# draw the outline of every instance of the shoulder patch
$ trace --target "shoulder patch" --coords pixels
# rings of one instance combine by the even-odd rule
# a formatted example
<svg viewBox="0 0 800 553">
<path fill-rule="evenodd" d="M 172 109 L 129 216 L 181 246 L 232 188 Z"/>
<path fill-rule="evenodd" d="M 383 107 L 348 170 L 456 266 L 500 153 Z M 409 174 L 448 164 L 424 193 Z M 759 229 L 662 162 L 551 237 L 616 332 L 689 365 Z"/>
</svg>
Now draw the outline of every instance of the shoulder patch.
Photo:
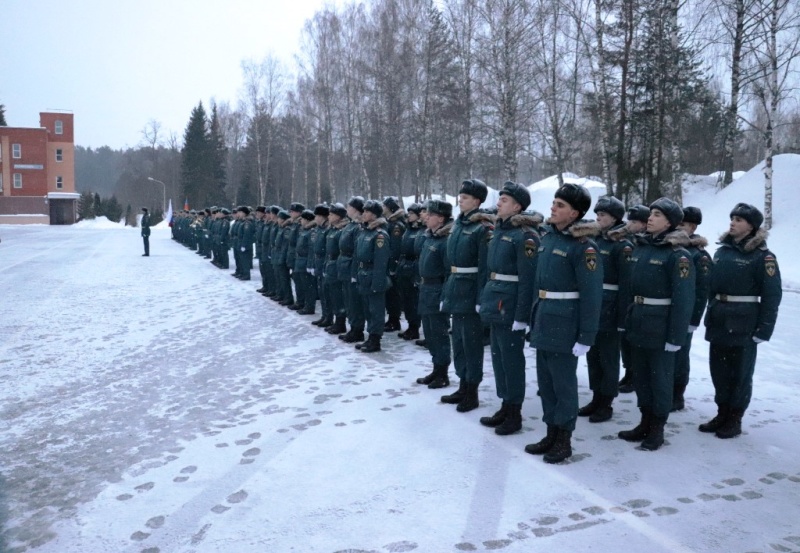
<svg viewBox="0 0 800 553">
<path fill-rule="evenodd" d="M 680 278 L 686 278 L 689 276 L 690 268 L 690 260 L 685 256 L 681 256 L 678 263 L 679 274 Z"/>
<path fill-rule="evenodd" d="M 700 268 L 703 274 L 706 275 L 710 272 L 712 261 L 708 255 L 705 255 L 700 258 Z"/>
<path fill-rule="evenodd" d="M 400 225 L 396 225 L 393 231 L 393 235 L 396 236 L 401 236 L 403 233 L 403 229 Z"/>
<path fill-rule="evenodd" d="M 777 272 L 777 263 L 776 259 L 774 255 L 769 254 L 764 257 L 765 265 L 765 270 L 768 277 L 774 277 Z"/>
<path fill-rule="evenodd" d="M 597 254 L 596 249 L 590 246 L 584 250 L 584 255 L 586 268 L 590 271 L 595 271 L 597 267 Z"/>
<path fill-rule="evenodd" d="M 379 233 L 376 238 L 376 247 L 381 249 L 384 245 L 385 241 L 385 237 L 383 233 Z"/>
<path fill-rule="evenodd" d="M 536 244 L 534 240 L 529 238 L 525 240 L 524 249 L 526 257 L 530 258 L 534 256 L 537 250 Z"/>
</svg>

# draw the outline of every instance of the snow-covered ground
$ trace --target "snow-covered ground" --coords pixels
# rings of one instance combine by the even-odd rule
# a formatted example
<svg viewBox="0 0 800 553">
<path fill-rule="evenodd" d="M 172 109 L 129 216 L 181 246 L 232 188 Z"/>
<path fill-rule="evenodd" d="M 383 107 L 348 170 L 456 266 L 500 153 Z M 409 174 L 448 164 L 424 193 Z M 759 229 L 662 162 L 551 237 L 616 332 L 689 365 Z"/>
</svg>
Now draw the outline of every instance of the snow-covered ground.
<svg viewBox="0 0 800 553">
<path fill-rule="evenodd" d="M 536 390 L 533 349 L 526 348 L 529 369 L 523 433 L 501 438 L 477 422 L 498 407 L 487 348 L 480 409 L 463 415 L 437 401 L 441 393 L 413 383 L 431 366 L 427 352 L 394 336 L 386 336 L 381 354 L 364 355 L 308 323 L 314 318 L 290 312 L 255 293 L 260 281 L 240 282 L 169 239 L 168 229 L 153 230 L 150 258 L 142 258 L 138 228 L 0 227 L 0 302 L 0 552 L 60 553 L 365 552 L 529 551 L 732 552 L 800 551 L 800 381 L 794 345 L 800 326 L 800 296 L 786 292 L 773 341 L 760 347 L 753 400 L 740 437 L 723 441 L 695 429 L 715 413 L 703 333 L 695 334 L 687 409 L 669 417 L 667 444 L 657 452 L 640 451 L 615 435 L 639 421 L 633 393 L 617 398 L 613 420 L 598 425 L 581 418 L 573 440 L 575 455 L 565 464 L 550 466 L 522 451 L 525 444 L 540 440 L 544 430 Z M 791 257 L 796 231 L 792 217 L 800 191 L 776 191 L 776 225 L 770 240 L 787 282 L 800 283 L 800 266 Z M 699 186 L 687 192 L 687 202 L 702 206 L 707 218 L 701 230 L 711 238 L 726 228 L 727 212 L 739 198 L 750 202 L 747 174 L 719 195 Z M 582 402 L 590 398 L 584 360 L 578 369 Z"/>
</svg>

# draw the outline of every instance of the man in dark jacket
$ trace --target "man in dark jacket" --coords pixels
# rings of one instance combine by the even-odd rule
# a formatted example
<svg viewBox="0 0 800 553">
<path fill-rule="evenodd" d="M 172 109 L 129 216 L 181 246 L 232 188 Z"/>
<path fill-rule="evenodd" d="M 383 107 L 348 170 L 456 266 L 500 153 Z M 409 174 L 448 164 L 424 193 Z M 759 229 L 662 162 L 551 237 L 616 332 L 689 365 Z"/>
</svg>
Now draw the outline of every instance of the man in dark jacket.
<svg viewBox="0 0 800 553">
<path fill-rule="evenodd" d="M 700 425 L 699 431 L 713 433 L 720 438 L 731 438 L 741 434 L 741 422 L 752 396 L 753 380 L 758 344 L 769 341 L 774 329 L 782 296 L 781 277 L 776 257 L 768 248 L 766 242 L 767 232 L 761 228 L 763 216 L 757 207 L 740 202 L 731 210 L 729 231 L 722 236 L 715 254 L 710 276 L 708 309 L 705 319 L 705 339 L 710 342 L 709 361 L 718 413 L 710 422 Z"/>
<path fill-rule="evenodd" d="M 406 228 L 405 217 L 406 213 L 401 207 L 397 198 L 393 196 L 387 196 L 383 202 L 383 216 L 387 222 L 387 230 L 389 234 L 390 250 L 391 254 L 388 269 L 388 275 L 392 284 L 386 291 L 386 307 L 388 318 L 384 327 L 385 333 L 401 330 L 400 319 L 402 308 L 402 301 L 397 284 L 397 267 L 400 260 L 402 239 Z"/>
<path fill-rule="evenodd" d="M 381 339 L 384 332 L 385 302 L 385 294 L 390 284 L 388 273 L 389 260 L 391 255 L 386 221 L 382 216 L 384 207 L 377 200 L 368 200 L 364 205 L 364 212 L 362 216 L 362 227 L 357 238 L 353 262 L 357 269 L 358 292 L 364 299 L 368 338 L 364 343 L 355 346 L 363 353 L 373 353 L 381 350 Z"/>
<path fill-rule="evenodd" d="M 144 207 L 142 209 L 143 215 L 140 222 L 141 230 L 141 235 L 143 239 L 144 251 L 143 256 L 149 256 L 149 238 L 151 233 L 150 228 L 150 218 L 148 208 Z"/>
<path fill-rule="evenodd" d="M 397 335 L 404 340 L 414 340 L 419 339 L 420 316 L 417 311 L 419 294 L 418 281 L 418 255 L 414 248 L 418 235 L 426 231 L 419 216 L 423 208 L 420 204 L 414 203 L 407 208 L 407 226 L 402 238 L 399 262 L 397 268 L 396 285 L 400 294 L 402 307 L 409 327 Z"/>
</svg>

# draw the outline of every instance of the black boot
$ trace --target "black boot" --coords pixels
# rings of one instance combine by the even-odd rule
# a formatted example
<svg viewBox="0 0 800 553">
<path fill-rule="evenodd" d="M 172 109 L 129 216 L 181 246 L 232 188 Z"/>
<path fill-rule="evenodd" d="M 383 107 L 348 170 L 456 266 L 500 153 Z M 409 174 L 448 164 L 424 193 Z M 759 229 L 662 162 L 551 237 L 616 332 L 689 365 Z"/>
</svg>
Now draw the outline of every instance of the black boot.
<svg viewBox="0 0 800 553">
<path fill-rule="evenodd" d="M 504 401 L 502 404 L 500 409 L 490 417 L 481 417 L 478 421 L 483 425 L 489 427 L 496 427 L 503 423 L 507 415 L 508 409 L 508 404 Z"/>
<path fill-rule="evenodd" d="M 340 316 L 336 316 L 334 323 L 326 328 L 325 331 L 331 334 L 342 334 L 347 332 L 344 316 L 338 315 Z"/>
<path fill-rule="evenodd" d="M 320 318 L 316 320 L 311 323 L 312 325 L 319 326 L 320 324 L 321 323 L 326 320 L 326 317 L 323 313 Z"/>
<path fill-rule="evenodd" d="M 641 444 L 642 449 L 650 451 L 657 451 L 664 442 L 664 427 L 667 420 L 667 416 L 660 416 L 652 415 L 650 421 L 648 434 Z"/>
<path fill-rule="evenodd" d="M 478 387 L 478 383 L 468 383 L 466 385 L 466 389 L 465 394 L 461 401 L 458 404 L 456 408 L 458 412 L 468 412 L 479 407 Z"/>
<path fill-rule="evenodd" d="M 384 332 L 390 332 L 399 331 L 401 328 L 401 326 L 399 318 L 393 317 L 389 317 L 388 321 L 384 324 Z"/>
<path fill-rule="evenodd" d="M 592 415 L 596 411 L 599 406 L 600 394 L 597 392 L 593 392 L 593 398 L 589 403 L 582 407 L 578 411 L 578 416 L 584 417 Z"/>
<path fill-rule="evenodd" d="M 649 432 L 651 419 L 651 412 L 647 409 L 641 408 L 641 421 L 634 429 L 619 432 L 618 437 L 626 441 L 633 442 L 638 442 L 644 440 L 647 436 Z"/>
<path fill-rule="evenodd" d="M 600 395 L 598 405 L 595 411 L 590 415 L 589 420 L 592 423 L 604 422 L 610 420 L 613 414 L 613 409 L 612 405 L 614 397 L 612 396 L 606 396 Z"/>
<path fill-rule="evenodd" d="M 446 387 L 450 385 L 449 378 L 448 374 L 449 364 L 441 364 L 439 365 L 434 365 L 434 372 L 436 373 L 434 379 L 428 385 L 428 389 L 438 389 Z"/>
<path fill-rule="evenodd" d="M 625 369 L 625 373 L 623 377 L 618 384 L 620 393 L 630 393 L 634 392 L 633 372 L 629 367 Z"/>
<path fill-rule="evenodd" d="M 504 421 L 500 425 L 495 428 L 495 433 L 499 435 L 509 435 L 521 430 L 522 426 L 521 417 L 521 404 L 508 404 L 507 414 Z"/>
<path fill-rule="evenodd" d="M 421 377 L 416 379 L 416 383 L 426 385 L 430 384 L 435 378 L 436 376 L 436 367 L 435 364 L 433 370 L 429 374 L 424 377 Z"/>
<path fill-rule="evenodd" d="M 724 424 L 717 430 L 715 435 L 719 438 L 724 439 L 734 438 L 742 433 L 741 423 L 744 411 L 739 409 L 731 409 L 729 412 Z"/>
<path fill-rule="evenodd" d="M 726 405 L 718 405 L 718 412 L 716 416 L 708 422 L 699 425 L 699 431 L 707 433 L 713 433 L 720 429 L 725 424 L 730 412 L 730 408 Z"/>
<path fill-rule="evenodd" d="M 363 330 L 355 330 L 352 328 L 345 334 L 338 337 L 346 343 L 354 343 L 359 342 L 364 340 L 365 338 Z"/>
<path fill-rule="evenodd" d="M 323 318 L 323 319 L 317 326 L 320 328 L 327 328 L 333 325 L 333 317 L 332 315 L 328 315 Z"/>
<path fill-rule="evenodd" d="M 461 402 L 465 396 L 467 388 L 467 384 L 465 379 L 461 379 L 459 384 L 459 388 L 453 393 L 448 395 L 441 396 L 440 401 L 447 404 L 457 404 Z"/>
<path fill-rule="evenodd" d="M 423 347 L 427 347 L 427 344 L 426 339 L 419 339 L 414 341 L 417 346 Z"/>
<path fill-rule="evenodd" d="M 404 331 L 399 333 L 397 336 L 405 340 L 415 340 L 420 338 L 419 331 L 419 327 L 416 325 L 411 325 Z"/>
<path fill-rule="evenodd" d="M 314 315 L 316 310 L 305 307 L 297 311 L 298 314 L 303 315 Z"/>
<path fill-rule="evenodd" d="M 534 455 L 538 455 L 546 453 L 552 448 L 556 441 L 559 430 L 555 425 L 548 425 L 546 435 L 543 439 L 536 443 L 527 445 L 525 447 L 525 452 Z"/>
<path fill-rule="evenodd" d="M 671 412 L 679 411 L 685 409 L 685 404 L 684 395 L 686 388 L 685 384 L 680 385 L 676 384 L 673 391 L 673 400 L 671 410 Z"/>
<path fill-rule="evenodd" d="M 553 445 L 544 455 L 543 460 L 547 463 L 552 464 L 561 462 L 572 456 L 571 439 L 572 432 L 561 428 L 559 428 Z"/>
<path fill-rule="evenodd" d="M 377 352 L 381 351 L 381 336 L 376 334 L 370 334 L 368 340 L 364 343 L 360 349 L 361 353 L 370 353 Z"/>
</svg>

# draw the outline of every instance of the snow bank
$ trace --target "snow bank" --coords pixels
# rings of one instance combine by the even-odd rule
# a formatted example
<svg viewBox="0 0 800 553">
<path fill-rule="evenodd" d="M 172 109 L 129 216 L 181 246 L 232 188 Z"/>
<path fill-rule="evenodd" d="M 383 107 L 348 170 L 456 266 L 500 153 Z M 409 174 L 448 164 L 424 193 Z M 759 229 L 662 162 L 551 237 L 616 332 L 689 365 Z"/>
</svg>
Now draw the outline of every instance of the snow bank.
<svg viewBox="0 0 800 553">
<path fill-rule="evenodd" d="M 94 219 L 85 219 L 73 225 L 73 228 L 94 229 L 122 229 L 127 228 L 124 222 L 116 222 L 110 221 L 106 216 L 101 216 Z"/>
</svg>

